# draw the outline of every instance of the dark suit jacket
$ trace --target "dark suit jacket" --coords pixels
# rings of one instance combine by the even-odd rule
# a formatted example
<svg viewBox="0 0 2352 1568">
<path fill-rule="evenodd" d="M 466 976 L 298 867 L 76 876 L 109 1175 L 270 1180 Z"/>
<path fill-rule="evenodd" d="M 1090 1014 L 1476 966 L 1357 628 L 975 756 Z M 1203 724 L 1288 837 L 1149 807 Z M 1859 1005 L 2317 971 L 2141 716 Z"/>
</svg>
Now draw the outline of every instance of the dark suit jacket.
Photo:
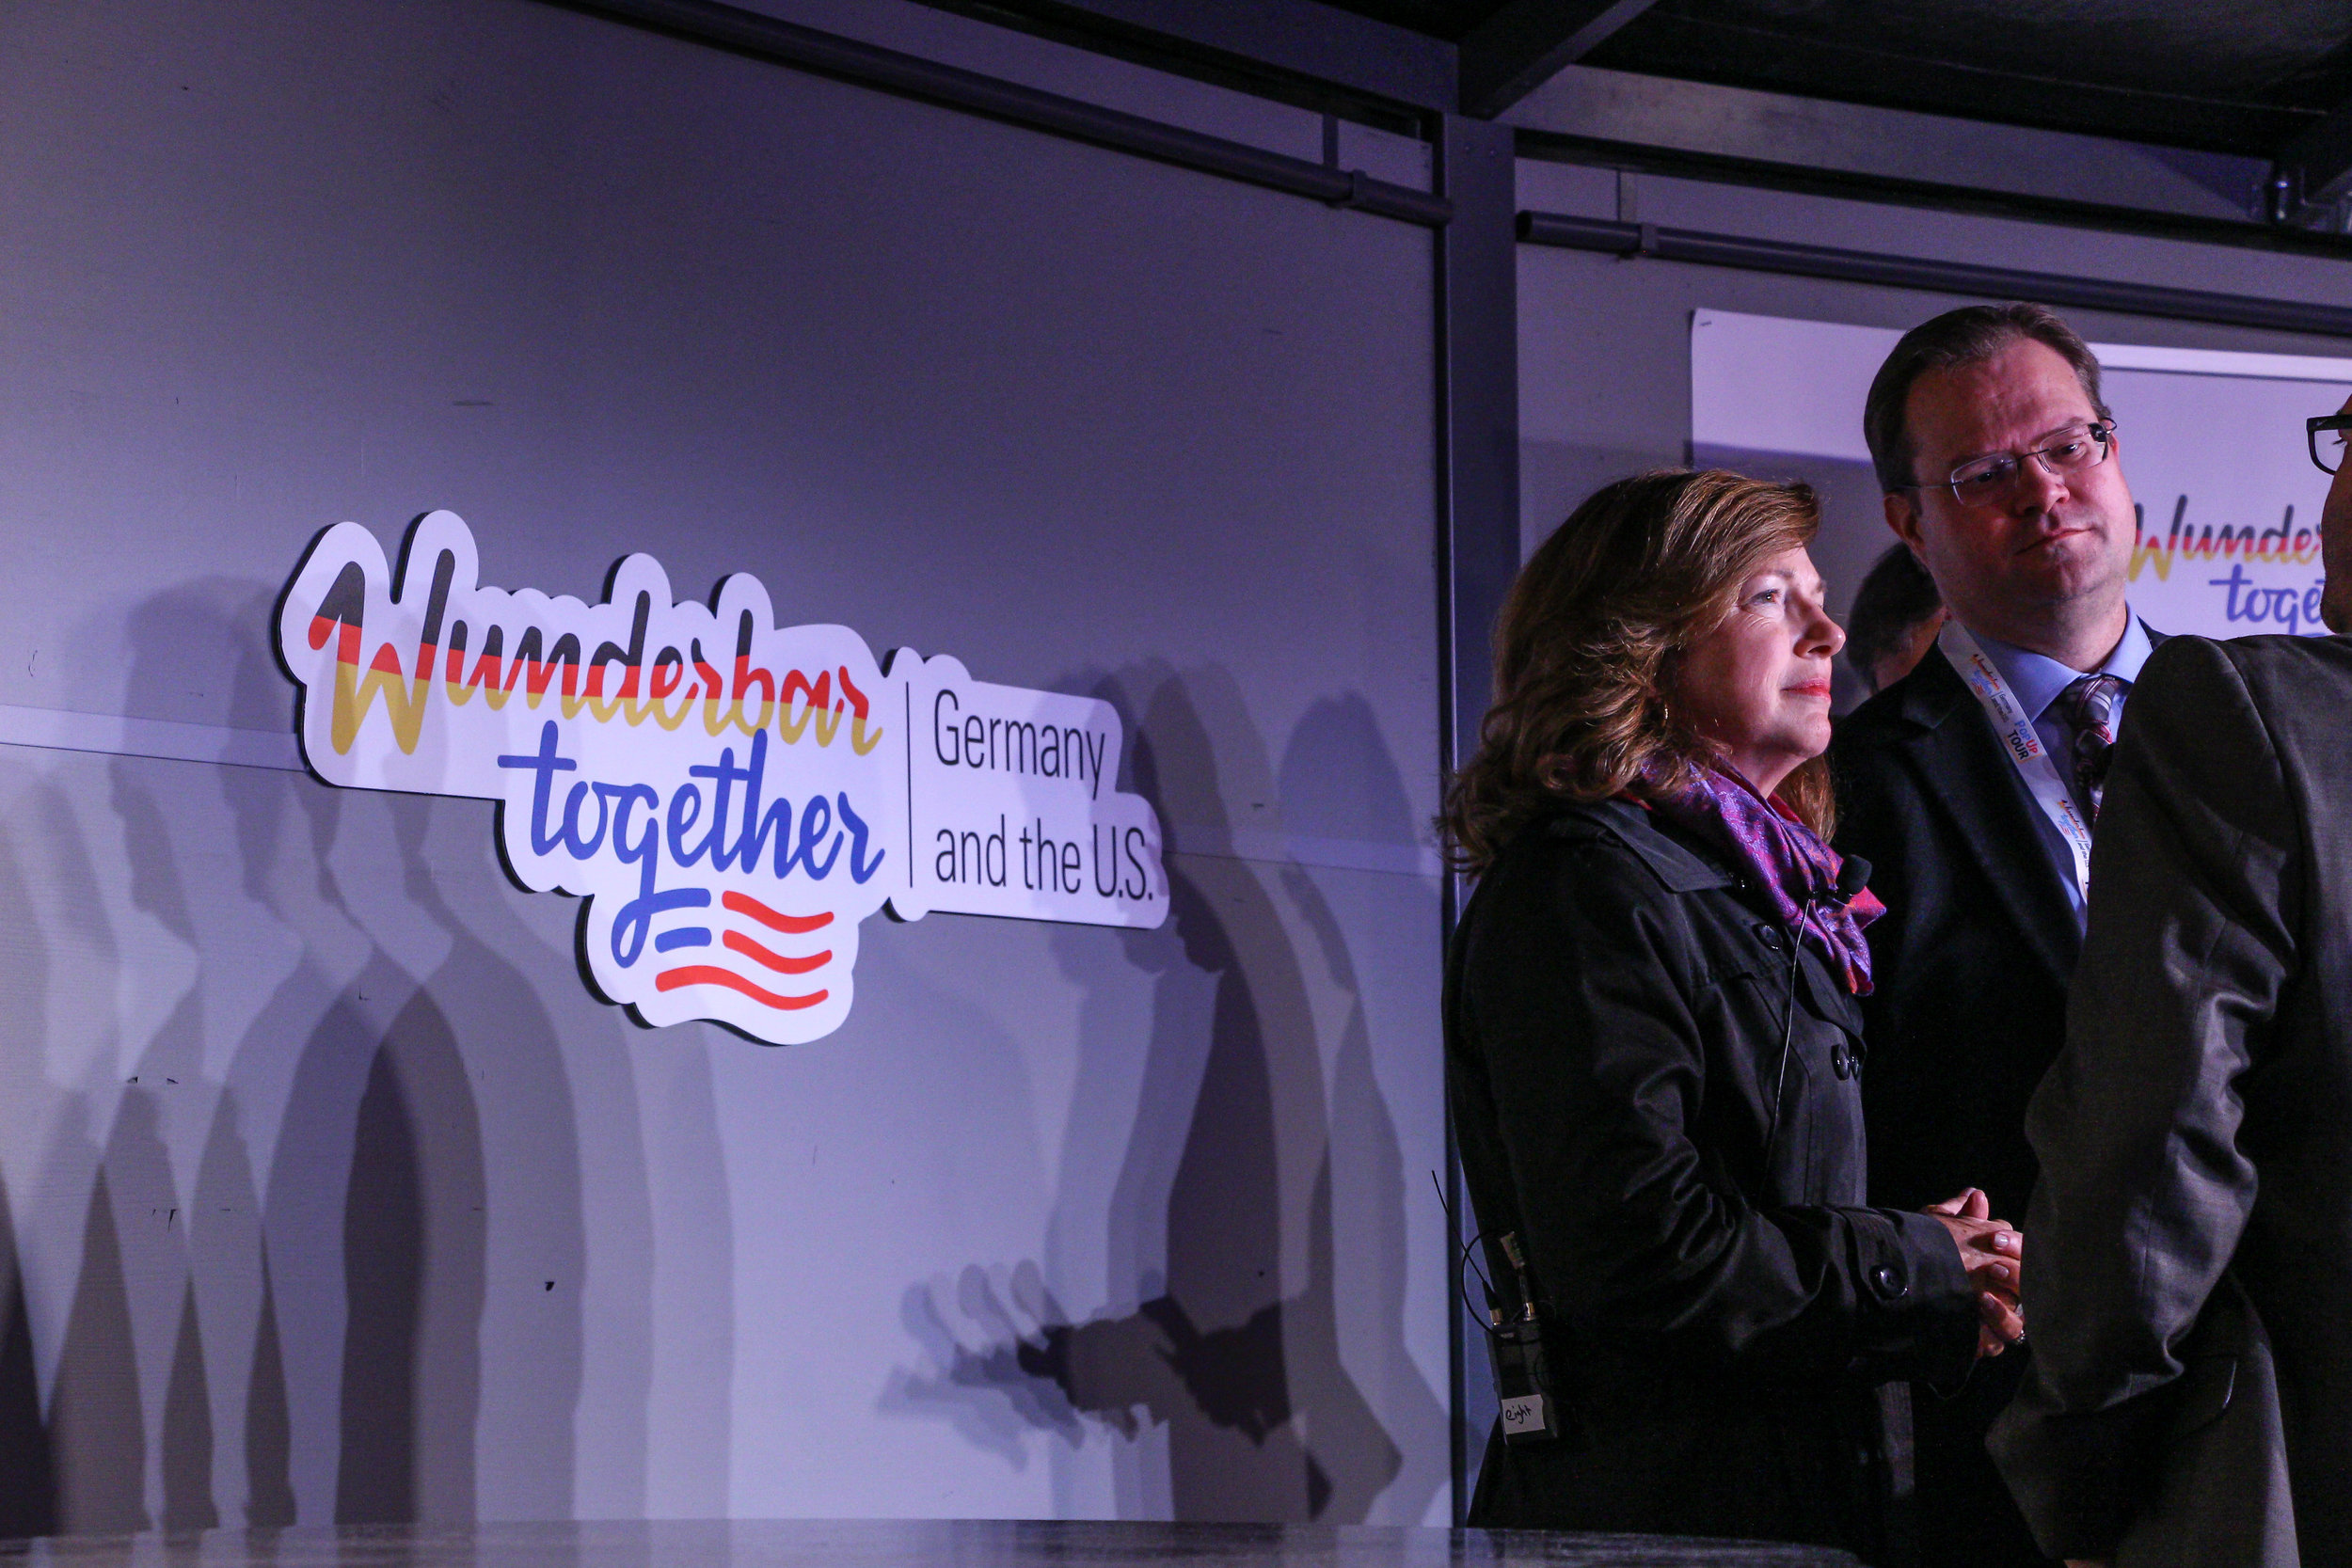
<svg viewBox="0 0 2352 1568">
<path fill-rule="evenodd" d="M 2090 936 L 2072 995 L 2067 1046 L 2032 1105 L 2028 1127 L 2043 1173 L 2027 1222 L 2026 1304 L 2037 1354 L 2023 1395 L 1996 1433 L 2002 1465 L 2045 1547 L 2071 1556 L 2105 1556 L 2151 1499 L 2169 1429 L 2183 1416 L 2185 1355 L 2227 1267 L 2267 1328 L 2275 1358 L 2295 1521 L 2305 1564 L 2352 1563 L 2352 640 L 2264 637 L 2225 643 L 2178 638 L 2151 658 L 2128 707 L 2094 849 Z"/>
<path fill-rule="evenodd" d="M 2023 1130 L 2026 1101 L 2061 1044 L 2066 990 L 2080 946 L 2079 927 L 2058 869 L 2042 846 L 2034 803 L 1980 707 L 1939 649 L 1931 649 L 1914 673 L 1865 704 L 1839 725 L 1831 753 L 1841 814 L 1836 847 L 1872 863 L 1871 887 L 1889 911 L 1868 928 L 1876 990 L 1864 1003 L 1868 1056 L 1863 1079 L 1873 1203 L 1913 1210 L 1974 1185 L 1986 1190 L 1996 1216 L 2021 1220 L 2036 1170 Z"/>
</svg>

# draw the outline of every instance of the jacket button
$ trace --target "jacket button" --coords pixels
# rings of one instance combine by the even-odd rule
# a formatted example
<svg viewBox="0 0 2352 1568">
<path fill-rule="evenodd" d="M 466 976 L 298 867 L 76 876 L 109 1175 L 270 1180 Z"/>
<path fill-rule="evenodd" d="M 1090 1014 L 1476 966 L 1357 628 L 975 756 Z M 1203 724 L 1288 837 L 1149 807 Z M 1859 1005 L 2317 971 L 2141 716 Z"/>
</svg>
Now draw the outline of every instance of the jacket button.
<svg viewBox="0 0 2352 1568">
<path fill-rule="evenodd" d="M 1869 1274 L 1870 1282 L 1879 1292 L 1889 1299 L 1898 1299 L 1907 1293 L 1907 1286 L 1900 1273 L 1891 1265 L 1881 1264 L 1874 1267 Z"/>
<path fill-rule="evenodd" d="M 1770 950 L 1776 952 L 1780 950 L 1783 942 L 1782 934 L 1778 927 L 1768 923 L 1758 923 L 1754 928 L 1756 937 L 1763 946 Z"/>
</svg>

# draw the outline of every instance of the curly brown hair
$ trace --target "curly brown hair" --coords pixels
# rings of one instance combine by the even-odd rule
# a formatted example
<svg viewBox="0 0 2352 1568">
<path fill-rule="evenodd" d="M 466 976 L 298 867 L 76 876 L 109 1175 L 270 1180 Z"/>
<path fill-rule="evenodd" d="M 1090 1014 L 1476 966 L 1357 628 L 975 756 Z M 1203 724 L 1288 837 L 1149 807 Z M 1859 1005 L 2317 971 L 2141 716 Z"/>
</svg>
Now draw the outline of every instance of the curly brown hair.
<svg viewBox="0 0 2352 1568">
<path fill-rule="evenodd" d="M 1668 697 L 1677 656 L 1730 614 L 1740 584 L 1772 556 L 1809 544 L 1819 526 L 1819 502 L 1810 485 L 1757 481 L 1722 470 L 1660 470 L 1614 482 L 1589 497 L 1525 562 L 1502 610 L 1495 631 L 1495 699 L 1481 725 L 1479 750 L 1452 780 L 1438 824 L 1452 863 L 1472 876 L 1484 872 L 1525 824 L 1565 800 L 1591 801 L 1626 794 L 1652 800 L 1688 785 L 1693 768 L 1712 754 L 1708 743 L 1677 719 Z M 1810 827 L 1827 837 L 1834 812 L 1827 768 L 1816 757 L 1784 780 L 1779 795 Z"/>
</svg>

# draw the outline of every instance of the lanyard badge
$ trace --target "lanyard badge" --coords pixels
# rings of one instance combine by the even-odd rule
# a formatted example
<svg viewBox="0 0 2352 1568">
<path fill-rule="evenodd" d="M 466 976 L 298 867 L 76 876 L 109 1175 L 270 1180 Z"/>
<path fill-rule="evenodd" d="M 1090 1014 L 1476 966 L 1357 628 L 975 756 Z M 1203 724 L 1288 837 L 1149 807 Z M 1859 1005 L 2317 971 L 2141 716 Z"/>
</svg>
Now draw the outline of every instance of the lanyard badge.
<svg viewBox="0 0 2352 1568">
<path fill-rule="evenodd" d="M 1956 619 L 1947 618 L 1937 643 L 1982 706 L 2011 762 L 2038 806 L 2056 827 L 2071 851 L 2078 889 L 2088 897 L 2091 829 L 2044 746 L 2031 720 L 1991 658 Z"/>
</svg>

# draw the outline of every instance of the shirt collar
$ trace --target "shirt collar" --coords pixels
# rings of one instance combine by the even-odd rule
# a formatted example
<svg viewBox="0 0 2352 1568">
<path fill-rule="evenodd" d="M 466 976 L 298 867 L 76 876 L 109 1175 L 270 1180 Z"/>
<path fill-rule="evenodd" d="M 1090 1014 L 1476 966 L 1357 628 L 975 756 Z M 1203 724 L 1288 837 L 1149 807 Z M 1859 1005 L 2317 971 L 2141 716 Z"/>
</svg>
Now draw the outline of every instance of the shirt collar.
<svg viewBox="0 0 2352 1568">
<path fill-rule="evenodd" d="M 2050 657 L 1978 632 L 1975 639 L 2002 675 L 2026 714 L 2038 721 L 2049 704 L 2085 673 Z M 2141 621 L 2127 609 L 2127 629 L 2108 657 L 2095 673 L 2122 678 L 2127 688 L 2136 681 L 2153 646 Z"/>
</svg>

